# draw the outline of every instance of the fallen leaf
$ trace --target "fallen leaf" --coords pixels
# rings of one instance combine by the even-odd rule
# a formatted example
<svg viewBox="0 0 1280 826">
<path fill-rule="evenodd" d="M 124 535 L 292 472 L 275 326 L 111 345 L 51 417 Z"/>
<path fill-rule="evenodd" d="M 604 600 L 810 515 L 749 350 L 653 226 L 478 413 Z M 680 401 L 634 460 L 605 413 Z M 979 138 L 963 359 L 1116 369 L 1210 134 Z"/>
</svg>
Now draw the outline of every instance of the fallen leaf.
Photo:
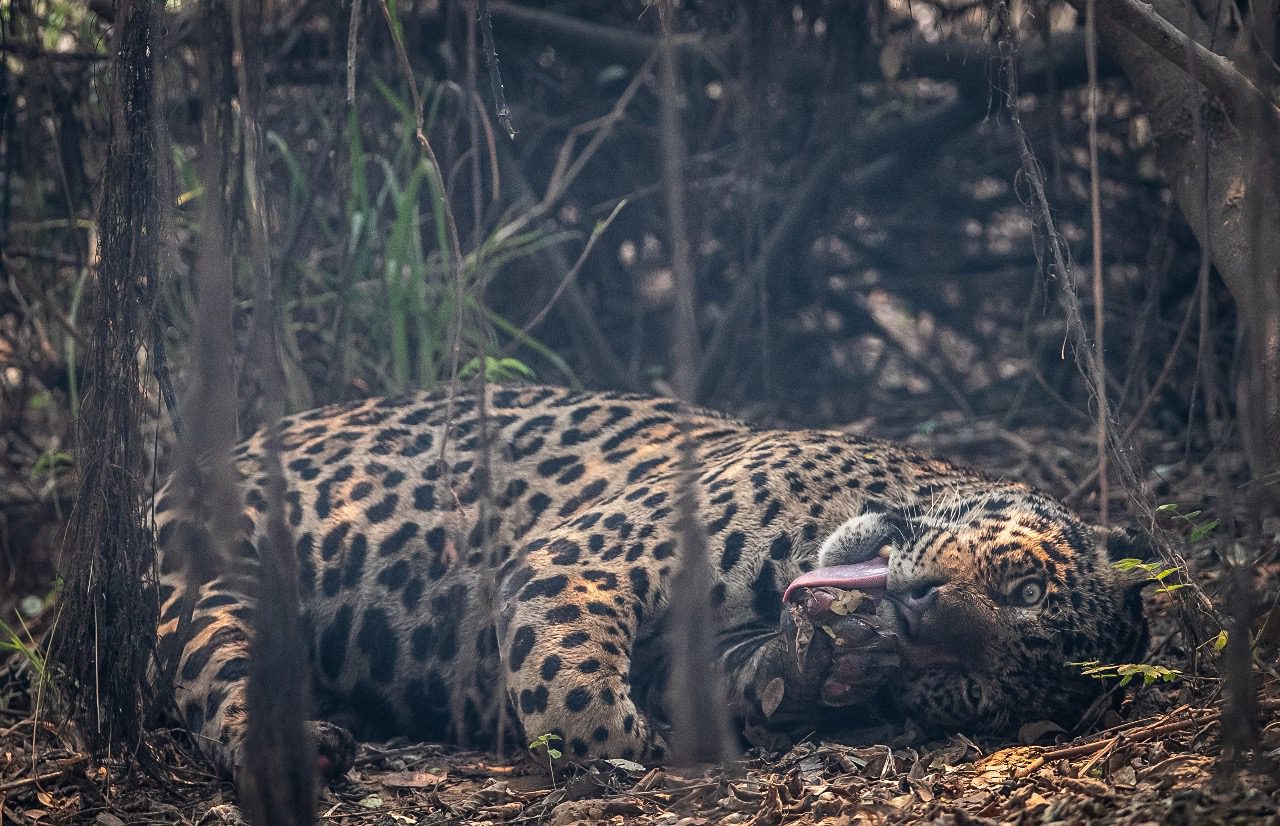
<svg viewBox="0 0 1280 826">
<path fill-rule="evenodd" d="M 782 701 L 785 693 L 785 681 L 780 677 L 775 677 L 766 686 L 760 698 L 762 710 L 766 718 L 771 717 L 777 709 Z"/>
<path fill-rule="evenodd" d="M 803 667 L 805 657 L 813 636 L 813 625 L 801 607 L 792 602 L 788 607 L 793 621 L 796 626 L 795 650 L 798 666 Z"/>
<path fill-rule="evenodd" d="M 445 775 L 438 775 L 427 772 L 399 772 L 380 775 L 378 778 L 382 785 L 392 788 L 404 788 L 408 789 L 419 788 L 433 788 L 440 784 L 445 779 Z"/>
<path fill-rule="evenodd" d="M 1131 787 L 1137 785 L 1137 778 L 1135 768 L 1131 765 L 1126 765 L 1113 772 L 1111 779 L 1117 785 L 1129 786 Z"/>
<path fill-rule="evenodd" d="M 867 597 L 863 592 L 855 590 L 841 590 L 835 592 L 834 597 L 829 607 L 830 612 L 840 616 L 846 616 L 855 612 Z"/>
<path fill-rule="evenodd" d="M 1032 745 L 1042 741 L 1048 734 L 1066 733 L 1064 728 L 1054 722 L 1046 720 L 1027 722 L 1018 729 L 1018 740 L 1025 745 Z"/>
<path fill-rule="evenodd" d="M 904 794 L 893 797 L 886 802 L 895 809 L 904 809 L 910 807 L 915 801 L 914 795 L 910 794 Z"/>
<path fill-rule="evenodd" d="M 606 759 L 606 762 L 615 767 L 634 774 L 642 774 L 646 772 L 646 767 L 633 761 L 617 758 Z"/>
</svg>

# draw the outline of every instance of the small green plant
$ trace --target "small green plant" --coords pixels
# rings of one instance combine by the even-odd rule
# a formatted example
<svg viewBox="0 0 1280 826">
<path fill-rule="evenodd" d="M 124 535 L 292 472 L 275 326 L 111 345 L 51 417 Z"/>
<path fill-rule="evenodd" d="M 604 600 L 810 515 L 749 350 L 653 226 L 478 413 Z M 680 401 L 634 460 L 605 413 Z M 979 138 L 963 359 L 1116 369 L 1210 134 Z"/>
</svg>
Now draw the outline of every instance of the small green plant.
<svg viewBox="0 0 1280 826">
<path fill-rule="evenodd" d="M 550 759 L 559 759 L 563 756 L 560 750 L 551 745 L 552 741 L 563 741 L 560 736 L 550 733 L 545 733 L 532 740 L 527 748 L 535 752 L 540 748 L 545 749 L 547 754 Z"/>
<path fill-rule="evenodd" d="M 554 767 L 552 761 L 560 759 L 563 755 L 561 750 L 552 745 L 552 741 L 562 741 L 561 737 L 555 734 L 549 733 L 545 733 L 540 735 L 531 741 L 528 747 L 531 752 L 536 753 L 539 748 L 545 749 L 549 771 L 554 783 Z"/>
<path fill-rule="evenodd" d="M 1183 522 L 1191 528 L 1189 540 L 1193 545 L 1208 538 L 1219 526 L 1219 520 L 1215 519 L 1201 522 L 1196 519 L 1204 513 L 1199 509 L 1188 513 L 1182 513 L 1176 503 L 1165 503 L 1156 508 L 1155 513 L 1168 515 L 1172 518 Z"/>
<path fill-rule="evenodd" d="M 1134 558 L 1126 558 L 1116 561 L 1112 566 L 1117 570 L 1123 572 L 1139 570 L 1143 572 L 1149 580 L 1157 584 L 1157 590 L 1162 593 L 1170 593 L 1186 586 L 1186 583 L 1169 583 L 1164 581 L 1180 570 L 1174 566 L 1168 566 L 1160 562 L 1147 562 Z"/>
<path fill-rule="evenodd" d="M 37 480 L 43 477 L 55 478 L 63 472 L 72 468 L 74 464 L 74 456 L 69 452 L 64 450 L 48 449 L 39 456 L 31 468 L 30 475 L 33 480 Z"/>
<path fill-rule="evenodd" d="M 1125 664 L 1104 664 L 1097 660 L 1091 660 L 1080 662 L 1067 662 L 1071 666 L 1080 668 L 1083 675 L 1102 680 L 1119 678 L 1121 687 L 1126 686 L 1136 678 L 1141 676 L 1143 687 L 1148 686 L 1155 682 L 1172 682 L 1181 675 L 1181 671 L 1147 663 Z"/>
<path fill-rule="evenodd" d="M 24 640 L 15 629 L 0 619 L 0 654 L 17 653 L 29 662 L 40 683 L 47 682 L 47 670 L 45 660 L 28 633 L 28 639 Z"/>
<path fill-rule="evenodd" d="M 32 395 L 27 401 L 27 406 L 30 411 L 43 411 L 49 409 L 52 403 L 52 395 L 46 391 L 42 391 Z"/>
<path fill-rule="evenodd" d="M 533 380 L 535 375 L 532 369 L 514 357 L 495 358 L 494 356 L 484 356 L 484 368 L 486 381 L 490 383 L 507 383 L 519 380 Z M 470 360 L 460 369 L 459 377 L 463 379 L 472 378 L 478 374 L 481 360 L 477 357 Z"/>
</svg>

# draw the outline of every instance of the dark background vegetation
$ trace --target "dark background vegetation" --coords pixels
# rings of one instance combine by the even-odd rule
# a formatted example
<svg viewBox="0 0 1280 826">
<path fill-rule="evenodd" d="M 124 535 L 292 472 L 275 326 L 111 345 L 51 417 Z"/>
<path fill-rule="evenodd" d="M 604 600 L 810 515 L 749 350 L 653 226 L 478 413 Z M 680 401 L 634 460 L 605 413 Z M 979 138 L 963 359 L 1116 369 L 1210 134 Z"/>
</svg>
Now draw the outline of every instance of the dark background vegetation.
<svg viewBox="0 0 1280 826">
<path fill-rule="evenodd" d="M 1181 699 L 1213 697 L 1219 683 L 1212 637 L 1227 621 L 1260 634 L 1263 654 L 1280 636 L 1272 610 L 1280 429 L 1280 180 L 1275 167 L 1275 4 L 1160 0 L 1145 19 L 1128 2 L 1099 2 L 1099 63 L 1089 84 L 1083 2 L 685 0 L 669 16 L 676 76 L 663 82 L 661 3 L 569 0 L 488 3 L 514 138 L 507 137 L 473 2 L 336 3 L 292 0 L 255 6 L 249 46 L 234 40 L 233 3 L 168 3 L 153 29 L 158 262 L 132 305 L 143 458 L 133 481 L 147 488 L 175 445 L 173 400 L 197 394 L 195 284 L 210 199 L 220 205 L 226 240 L 212 248 L 235 283 L 229 347 L 240 389 L 235 417 L 241 434 L 262 425 L 274 403 L 254 370 L 264 328 L 274 335 L 283 378 L 269 383 L 289 410 L 476 377 L 673 393 L 763 422 L 841 428 L 908 441 L 1044 487 L 1091 517 L 1162 529 L 1186 557 L 1187 593 L 1155 599 L 1155 608 L 1188 621 L 1157 633 L 1156 660 L 1187 672 Z M 36 622 L 51 595 L 55 561 L 101 418 L 75 425 L 95 376 L 88 356 L 101 329 L 90 308 L 111 251 L 101 217 L 108 191 L 113 46 L 124 10 L 153 4 L 14 0 L 1 11 L 0 119 L 0 620 Z M 444 186 L 415 137 L 415 96 Z M 1090 174 L 1089 95 L 1097 96 L 1096 174 Z M 684 214 L 673 222 L 670 162 L 681 142 L 676 195 Z M 391 32 L 400 33 L 415 82 L 409 84 Z M 1189 43 L 1151 29 L 1160 20 L 1192 35 Z M 1240 675 L 1251 671 L 1247 632 L 1237 662 Z M 266 246 L 254 251 L 254 221 L 266 224 Z M 1238 745 L 1252 747 L 1257 729 L 1245 722 Z M 1091 356 L 1104 333 L 1103 364 Z"/>
</svg>

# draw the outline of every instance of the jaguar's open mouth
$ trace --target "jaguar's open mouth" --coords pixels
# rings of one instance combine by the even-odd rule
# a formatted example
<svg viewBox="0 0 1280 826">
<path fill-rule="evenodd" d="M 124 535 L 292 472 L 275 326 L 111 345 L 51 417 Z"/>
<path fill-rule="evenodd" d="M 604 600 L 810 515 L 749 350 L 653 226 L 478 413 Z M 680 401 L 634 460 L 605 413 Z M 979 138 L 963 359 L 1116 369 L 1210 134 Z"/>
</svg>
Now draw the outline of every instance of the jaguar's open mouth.
<svg viewBox="0 0 1280 826">
<path fill-rule="evenodd" d="M 841 707 L 870 702 L 887 678 L 898 670 L 897 635 L 885 631 L 876 614 L 886 593 L 889 566 L 886 552 L 869 559 L 855 563 L 828 566 L 804 573 L 790 583 L 784 593 L 783 629 L 787 633 L 801 669 L 815 672 L 819 699 L 824 706 Z M 816 662 L 806 656 L 812 642 L 824 652 Z"/>
</svg>

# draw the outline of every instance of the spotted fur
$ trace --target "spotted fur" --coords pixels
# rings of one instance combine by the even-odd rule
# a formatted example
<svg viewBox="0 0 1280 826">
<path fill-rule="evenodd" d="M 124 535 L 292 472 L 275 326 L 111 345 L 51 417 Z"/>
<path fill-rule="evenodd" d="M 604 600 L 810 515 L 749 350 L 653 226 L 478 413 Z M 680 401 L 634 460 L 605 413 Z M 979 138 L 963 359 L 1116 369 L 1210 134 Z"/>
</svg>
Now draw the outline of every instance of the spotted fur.
<svg viewBox="0 0 1280 826">
<path fill-rule="evenodd" d="M 661 760 L 664 748 L 665 620 L 672 574 L 680 563 L 678 444 L 690 439 L 697 450 L 696 494 L 715 579 L 706 599 L 716 608 L 729 711 L 740 724 L 815 729 L 907 715 L 932 728 L 1001 732 L 1032 718 L 1073 722 L 1099 689 L 1064 663 L 1082 660 L 1129 661 L 1145 644 L 1145 628 L 1135 590 L 1113 571 L 1092 530 L 1054 501 L 1023 485 L 1003 483 L 893 445 L 833 432 L 765 430 L 656 397 L 528 387 L 489 389 L 483 406 L 464 393 L 450 403 L 439 393 L 369 400 L 297 414 L 283 422 L 284 513 L 296 550 L 304 615 L 321 705 L 370 736 L 395 734 L 492 746 L 505 718 L 507 732 L 560 735 L 567 755 Z M 228 572 L 206 578 L 179 639 L 188 569 L 203 544 L 177 509 L 178 491 L 161 489 L 156 508 L 161 549 L 162 640 L 176 641 L 176 712 L 219 765 L 233 773 L 239 763 L 252 584 Z M 783 590 L 803 571 L 876 553 L 865 541 L 826 542 L 832 536 L 868 537 L 891 545 L 889 595 L 928 592 L 928 609 L 907 624 L 886 599 L 877 620 L 894 643 L 889 667 L 866 671 L 866 689 L 835 708 L 815 692 L 834 652 L 817 646 L 800 659 L 782 604 Z M 266 510 L 263 436 L 257 434 L 234 450 L 243 485 L 244 518 L 237 548 L 252 573 Z"/>
</svg>

